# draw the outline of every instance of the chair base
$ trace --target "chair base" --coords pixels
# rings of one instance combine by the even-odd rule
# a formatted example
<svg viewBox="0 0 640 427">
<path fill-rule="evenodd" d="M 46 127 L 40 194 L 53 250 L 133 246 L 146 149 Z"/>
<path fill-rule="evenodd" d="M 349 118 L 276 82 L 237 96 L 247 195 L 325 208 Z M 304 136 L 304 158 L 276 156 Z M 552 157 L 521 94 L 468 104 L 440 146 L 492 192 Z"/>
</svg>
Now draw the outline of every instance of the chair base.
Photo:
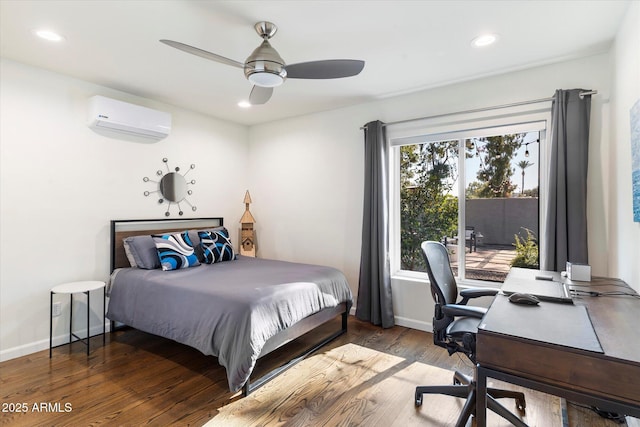
<svg viewBox="0 0 640 427">
<path fill-rule="evenodd" d="M 420 386 L 416 387 L 415 396 L 415 406 L 422 406 L 423 394 L 442 394 L 467 399 L 464 405 L 455 427 L 464 427 L 471 415 L 475 416 L 476 398 L 476 383 L 474 379 L 455 370 L 453 382 L 453 385 L 433 386 Z M 487 408 L 491 410 L 507 420 L 517 427 L 529 427 L 524 422 L 495 400 L 501 398 L 511 398 L 515 399 L 517 408 L 519 412 L 524 413 L 526 406 L 524 393 L 491 388 L 487 388 Z"/>
</svg>

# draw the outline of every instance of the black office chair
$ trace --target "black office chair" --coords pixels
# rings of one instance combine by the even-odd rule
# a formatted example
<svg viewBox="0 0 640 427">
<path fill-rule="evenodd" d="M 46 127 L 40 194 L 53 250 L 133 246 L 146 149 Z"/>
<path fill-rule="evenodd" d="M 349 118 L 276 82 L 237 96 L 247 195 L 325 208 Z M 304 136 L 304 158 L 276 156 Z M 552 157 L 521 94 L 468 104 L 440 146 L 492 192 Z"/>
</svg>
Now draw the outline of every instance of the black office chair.
<svg viewBox="0 0 640 427">
<path fill-rule="evenodd" d="M 476 349 L 475 345 L 477 328 L 487 309 L 480 307 L 467 306 L 468 301 L 473 298 L 496 295 L 498 289 L 465 289 L 460 292 L 461 300 L 455 303 L 458 293 L 456 282 L 449 261 L 447 249 L 443 244 L 433 241 L 426 241 L 421 244 L 421 248 L 431 285 L 431 291 L 435 304 L 433 323 L 433 337 L 436 345 L 446 348 L 450 355 L 457 352 L 465 353 L 474 364 L 476 364 Z M 453 385 L 435 386 L 417 386 L 415 393 L 415 406 L 422 406 L 423 394 L 443 394 L 467 399 L 455 427 L 464 427 L 470 416 L 475 413 L 476 395 L 476 380 L 455 370 Z M 519 411 L 524 412 L 526 405 L 524 393 L 487 388 L 487 408 L 498 414 L 516 426 L 527 427 L 524 422 L 495 400 L 499 398 L 514 398 Z"/>
</svg>

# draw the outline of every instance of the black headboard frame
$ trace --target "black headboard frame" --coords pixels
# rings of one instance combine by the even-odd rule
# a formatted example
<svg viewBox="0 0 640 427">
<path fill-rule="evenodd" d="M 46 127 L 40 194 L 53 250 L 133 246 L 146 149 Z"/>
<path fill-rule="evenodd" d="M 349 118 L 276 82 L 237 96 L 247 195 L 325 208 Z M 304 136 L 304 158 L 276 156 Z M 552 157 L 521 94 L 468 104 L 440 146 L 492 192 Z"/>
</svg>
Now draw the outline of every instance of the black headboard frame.
<svg viewBox="0 0 640 427">
<path fill-rule="evenodd" d="M 209 217 L 207 218 L 160 219 L 144 219 L 112 220 L 110 223 L 110 242 L 111 248 L 110 255 L 110 271 L 112 272 L 117 268 L 130 266 L 124 249 L 123 239 L 130 236 L 153 234 L 159 234 L 174 231 L 182 231 L 190 229 L 200 229 L 223 226 L 223 217 Z"/>
</svg>

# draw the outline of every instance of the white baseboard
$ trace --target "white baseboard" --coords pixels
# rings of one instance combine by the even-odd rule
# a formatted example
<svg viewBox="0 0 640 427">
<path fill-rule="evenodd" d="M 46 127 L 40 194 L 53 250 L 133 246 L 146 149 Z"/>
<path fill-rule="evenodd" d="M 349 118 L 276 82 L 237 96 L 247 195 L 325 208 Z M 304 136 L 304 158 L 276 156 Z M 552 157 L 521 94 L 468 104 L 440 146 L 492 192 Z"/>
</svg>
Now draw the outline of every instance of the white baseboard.
<svg viewBox="0 0 640 427">
<path fill-rule="evenodd" d="M 38 352 L 49 348 L 49 339 L 45 339 L 15 347 L 0 351 L 0 362 L 9 360 Z M 431 323 L 403 317 L 399 316 L 394 316 L 394 320 L 396 325 L 424 331 L 431 332 L 433 328 Z M 68 334 L 53 336 L 53 347 L 68 343 L 69 339 Z M 91 336 L 102 333 L 102 328 L 99 324 L 91 327 Z M 352 306 L 349 314 L 355 316 L 356 308 Z M 110 329 L 110 323 L 108 319 L 105 326 L 107 333 Z"/>
<path fill-rule="evenodd" d="M 30 343 L 15 347 L 0 351 L 0 362 L 2 362 L 49 349 L 49 338 Z M 53 337 L 52 342 L 54 347 L 60 345 L 67 344 L 69 341 L 69 336 L 67 332 L 66 334 Z M 101 334 L 103 329 L 101 325 L 91 326 L 91 336 Z M 110 329 L 110 323 L 107 319 L 105 326 L 106 333 L 108 333 Z M 81 335 L 84 331 L 84 330 L 78 331 Z"/>
<path fill-rule="evenodd" d="M 403 317 L 399 316 L 394 316 L 395 325 L 406 327 L 419 330 L 428 332 L 432 332 L 433 328 L 431 323 Z M 355 316 L 356 313 L 355 304 L 350 310 L 349 314 Z"/>
<path fill-rule="evenodd" d="M 433 328 L 431 323 L 399 316 L 394 316 L 395 323 L 396 325 L 406 327 L 423 331 L 428 332 L 432 332 Z"/>
</svg>

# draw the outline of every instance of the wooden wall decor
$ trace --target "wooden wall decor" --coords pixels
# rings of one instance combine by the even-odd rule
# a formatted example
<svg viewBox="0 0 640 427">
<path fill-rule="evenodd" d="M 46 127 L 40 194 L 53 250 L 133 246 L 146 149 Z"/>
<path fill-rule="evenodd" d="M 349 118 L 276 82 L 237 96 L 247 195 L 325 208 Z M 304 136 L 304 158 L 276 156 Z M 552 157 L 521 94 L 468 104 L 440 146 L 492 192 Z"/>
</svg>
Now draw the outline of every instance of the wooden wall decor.
<svg viewBox="0 0 640 427">
<path fill-rule="evenodd" d="M 252 201 L 248 190 L 247 189 L 244 199 L 245 207 L 245 211 L 240 221 L 241 225 L 241 232 L 240 230 L 241 239 L 240 254 L 242 255 L 256 257 L 256 252 L 255 231 L 252 226 L 256 222 L 253 216 L 249 210 L 249 205 Z"/>
</svg>

